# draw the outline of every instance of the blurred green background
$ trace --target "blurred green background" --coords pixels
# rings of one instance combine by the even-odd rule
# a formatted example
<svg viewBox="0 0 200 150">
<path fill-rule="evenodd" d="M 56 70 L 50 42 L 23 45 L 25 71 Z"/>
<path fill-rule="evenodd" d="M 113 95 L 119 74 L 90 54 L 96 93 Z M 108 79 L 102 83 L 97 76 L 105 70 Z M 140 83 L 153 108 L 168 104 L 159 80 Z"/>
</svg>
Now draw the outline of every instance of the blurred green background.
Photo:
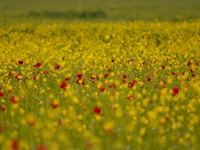
<svg viewBox="0 0 200 150">
<path fill-rule="evenodd" d="M 85 21 L 106 22 L 110 22 L 123 20 L 128 21 L 142 20 L 143 21 L 153 21 L 157 20 L 162 21 L 171 21 L 175 22 L 184 21 L 192 21 L 200 19 L 200 0 L 0 0 L 0 24 L 6 25 L 16 23 L 24 23 L 31 22 L 29 23 L 50 22 L 48 23 L 56 22 L 54 23 L 63 22 Z"/>
</svg>

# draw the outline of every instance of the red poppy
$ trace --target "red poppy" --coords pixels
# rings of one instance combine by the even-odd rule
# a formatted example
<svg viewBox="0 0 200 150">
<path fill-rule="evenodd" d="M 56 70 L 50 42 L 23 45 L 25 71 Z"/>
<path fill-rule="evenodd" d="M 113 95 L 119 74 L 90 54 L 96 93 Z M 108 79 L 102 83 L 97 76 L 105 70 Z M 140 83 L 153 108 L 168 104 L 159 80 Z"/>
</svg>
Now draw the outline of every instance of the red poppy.
<svg viewBox="0 0 200 150">
<path fill-rule="evenodd" d="M 149 77 L 147 77 L 147 82 L 150 82 L 151 80 L 151 78 Z"/>
<path fill-rule="evenodd" d="M 116 84 L 114 83 L 112 84 L 111 85 L 110 83 L 109 88 L 116 88 Z"/>
<path fill-rule="evenodd" d="M 42 144 L 38 146 L 40 147 L 37 148 L 37 150 L 47 150 L 47 148 L 43 145 Z"/>
<path fill-rule="evenodd" d="M 51 105 L 53 109 L 57 108 L 59 105 L 59 104 L 54 102 L 52 103 L 51 104 Z"/>
<path fill-rule="evenodd" d="M 0 110 L 3 112 L 7 109 L 1 105 L 0 106 Z"/>
<path fill-rule="evenodd" d="M 194 73 L 194 71 L 191 67 L 190 72 L 193 73 Z"/>
<path fill-rule="evenodd" d="M 5 110 L 6 112 L 6 108 L 4 107 L 1 109 L 3 113 Z"/>
<path fill-rule="evenodd" d="M 133 96 L 131 95 L 127 97 L 129 99 L 127 100 L 132 100 L 133 98 Z"/>
<path fill-rule="evenodd" d="M 60 88 L 61 88 L 65 89 L 67 85 L 67 84 L 64 80 L 61 84 Z"/>
<path fill-rule="evenodd" d="M 187 65 L 191 65 L 191 61 L 189 60 L 187 64 Z"/>
<path fill-rule="evenodd" d="M 113 88 L 116 88 L 116 84 L 114 82 L 112 85 Z"/>
<path fill-rule="evenodd" d="M 78 73 L 78 74 L 75 75 L 80 79 L 82 79 L 82 74 Z"/>
<path fill-rule="evenodd" d="M 128 86 L 129 88 L 133 88 L 135 84 L 136 82 L 137 84 L 137 80 L 133 80 L 135 81 L 129 82 Z"/>
<path fill-rule="evenodd" d="M 90 77 L 93 81 L 95 78 L 92 74 Z"/>
<path fill-rule="evenodd" d="M 77 79 L 76 82 L 77 84 L 81 84 L 79 83 L 80 79 Z"/>
<path fill-rule="evenodd" d="M 13 77 L 12 71 L 11 73 L 10 71 L 8 76 L 10 77 Z"/>
<path fill-rule="evenodd" d="M 101 109 L 99 107 L 95 107 L 93 110 L 96 114 L 100 114 L 101 113 Z"/>
<path fill-rule="evenodd" d="M 85 81 L 83 79 L 82 85 L 85 85 Z"/>
<path fill-rule="evenodd" d="M 12 146 L 11 144 L 12 150 L 18 150 L 19 149 L 18 145 L 18 141 L 16 140 L 12 140 Z"/>
<path fill-rule="evenodd" d="M 174 87 L 173 90 L 173 96 L 177 95 L 179 92 L 179 88 L 178 87 Z"/>
<path fill-rule="evenodd" d="M 124 83 L 126 83 L 126 80 L 124 79 L 121 81 Z"/>
<path fill-rule="evenodd" d="M 60 69 L 60 65 L 56 65 L 55 68 L 55 69 L 59 70 Z"/>
<path fill-rule="evenodd" d="M 165 84 L 168 82 L 165 80 L 161 81 Z"/>
<path fill-rule="evenodd" d="M 43 64 L 40 63 L 38 63 L 34 65 L 34 67 L 38 67 L 37 68 L 41 66 Z"/>
<path fill-rule="evenodd" d="M 9 99 L 11 103 L 17 103 L 15 96 L 11 96 Z"/>
<path fill-rule="evenodd" d="M 48 71 L 43 71 L 44 74 L 48 74 Z"/>
<path fill-rule="evenodd" d="M 15 77 L 18 81 L 19 79 L 19 78 L 17 74 Z"/>
<path fill-rule="evenodd" d="M 128 76 L 129 75 L 125 74 L 124 73 L 123 78 L 128 78 Z"/>
<path fill-rule="evenodd" d="M 193 79 L 195 76 L 195 74 L 193 72 L 192 75 Z"/>
<path fill-rule="evenodd" d="M 2 92 L 0 92 L 0 97 L 3 97 L 4 95 L 4 93 Z"/>
<path fill-rule="evenodd" d="M 104 92 L 105 89 L 102 85 L 99 90 L 102 92 Z"/>
<path fill-rule="evenodd" d="M 108 74 L 104 74 L 105 79 L 107 76 L 108 78 Z"/>
<path fill-rule="evenodd" d="M 37 79 L 37 75 L 35 75 L 34 78 L 35 81 Z"/>
<path fill-rule="evenodd" d="M 21 66 L 24 62 L 23 60 L 19 60 L 18 62 Z"/>
<path fill-rule="evenodd" d="M 66 77 L 65 79 L 66 81 L 70 81 L 71 79 L 71 77 Z"/>
<path fill-rule="evenodd" d="M 164 65 L 160 66 L 163 68 L 161 69 L 165 69 L 165 66 Z"/>
</svg>

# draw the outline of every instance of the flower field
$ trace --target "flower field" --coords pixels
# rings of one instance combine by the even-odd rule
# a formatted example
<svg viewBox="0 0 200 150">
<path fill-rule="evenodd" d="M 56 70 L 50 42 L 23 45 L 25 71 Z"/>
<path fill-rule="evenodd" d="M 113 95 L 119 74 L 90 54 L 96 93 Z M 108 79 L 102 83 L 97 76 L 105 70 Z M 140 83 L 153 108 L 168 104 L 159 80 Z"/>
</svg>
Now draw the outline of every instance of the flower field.
<svg viewBox="0 0 200 150">
<path fill-rule="evenodd" d="M 87 23 L 60 25 L 31 25 L 27 24 L 23 25 L 0 27 L 0 121 L 0 149 L 5 150 L 128 150 L 200 150 L 200 33 L 200 22 L 184 22 L 178 23 L 156 22 L 151 23 L 137 22 L 130 23 L 120 22 L 118 23 Z"/>
</svg>

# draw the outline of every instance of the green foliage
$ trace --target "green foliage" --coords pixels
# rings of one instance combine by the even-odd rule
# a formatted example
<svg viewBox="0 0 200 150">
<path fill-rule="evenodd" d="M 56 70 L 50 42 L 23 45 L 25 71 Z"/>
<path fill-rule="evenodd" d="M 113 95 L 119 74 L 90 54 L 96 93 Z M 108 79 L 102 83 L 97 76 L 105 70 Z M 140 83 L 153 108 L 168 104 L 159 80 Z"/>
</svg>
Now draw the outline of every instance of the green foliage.
<svg viewBox="0 0 200 150">
<path fill-rule="evenodd" d="M 21 0 L 0 0 L 0 19 L 1 25 L 15 23 L 24 23 L 31 22 L 40 23 L 41 21 L 49 23 L 60 23 L 58 22 L 67 23 L 77 21 L 97 21 L 99 22 L 112 21 L 110 22 L 123 20 L 128 21 L 142 20 L 143 21 L 153 21 L 157 20 L 162 21 L 167 21 L 178 22 L 187 20 L 188 21 L 192 21 L 200 19 L 200 0 L 72 0 Z"/>
</svg>

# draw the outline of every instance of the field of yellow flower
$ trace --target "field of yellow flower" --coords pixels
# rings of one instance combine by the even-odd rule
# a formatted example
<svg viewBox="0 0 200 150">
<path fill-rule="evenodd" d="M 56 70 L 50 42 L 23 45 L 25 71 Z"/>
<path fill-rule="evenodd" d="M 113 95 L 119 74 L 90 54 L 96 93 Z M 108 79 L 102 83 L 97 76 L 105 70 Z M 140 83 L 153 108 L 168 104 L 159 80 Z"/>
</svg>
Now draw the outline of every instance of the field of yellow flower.
<svg viewBox="0 0 200 150">
<path fill-rule="evenodd" d="M 21 25 L 0 27 L 0 135 L 0 150 L 7 150 L 121 150 L 200 150 L 200 33 L 200 22 L 188 22 L 176 23 L 158 22 L 150 23 L 138 22 L 128 23 L 120 22 L 118 23 L 86 23 L 62 25 L 57 24 L 53 25 Z"/>
</svg>

